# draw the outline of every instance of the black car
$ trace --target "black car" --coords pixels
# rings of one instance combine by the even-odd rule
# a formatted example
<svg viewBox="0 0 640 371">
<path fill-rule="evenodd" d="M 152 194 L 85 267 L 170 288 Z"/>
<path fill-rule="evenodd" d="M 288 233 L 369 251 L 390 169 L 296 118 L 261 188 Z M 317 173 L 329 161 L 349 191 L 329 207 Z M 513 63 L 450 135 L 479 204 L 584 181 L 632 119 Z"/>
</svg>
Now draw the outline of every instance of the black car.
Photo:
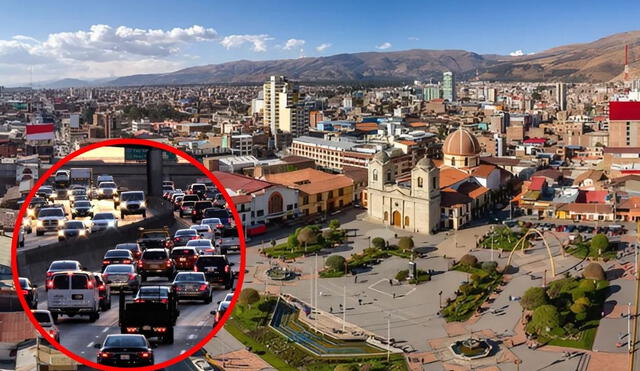
<svg viewBox="0 0 640 371">
<path fill-rule="evenodd" d="M 83 221 L 70 220 L 63 223 L 65 224 L 58 230 L 58 241 L 63 241 L 72 238 L 86 238 L 89 233 L 88 229 Z"/>
<path fill-rule="evenodd" d="M 212 290 L 203 272 L 179 272 L 174 279 L 173 284 L 176 294 L 178 300 L 201 300 L 206 304 L 211 303 L 212 299 Z"/>
<path fill-rule="evenodd" d="M 102 271 L 104 271 L 106 267 L 112 264 L 134 264 L 134 258 L 131 252 L 127 249 L 111 249 L 106 252 L 103 259 L 102 264 Z"/>
<path fill-rule="evenodd" d="M 200 237 L 197 231 L 193 229 L 179 229 L 174 235 L 173 241 L 174 247 L 184 246 L 191 240 L 199 239 Z"/>
<path fill-rule="evenodd" d="M 90 217 L 92 218 L 94 214 L 93 210 L 93 206 L 90 201 L 84 200 L 79 200 L 72 203 L 71 211 L 72 219 L 78 217 Z"/>
<path fill-rule="evenodd" d="M 229 262 L 225 255 L 205 255 L 203 256 L 199 256 L 194 267 L 194 271 L 199 272 L 203 272 L 208 282 L 222 284 L 226 290 L 231 288 L 234 280 L 231 268 L 234 264 Z"/>
<path fill-rule="evenodd" d="M 213 207 L 213 203 L 210 201 L 199 201 L 194 204 L 194 205 L 192 209 L 191 219 L 193 223 L 195 223 L 202 219 L 203 219 L 204 210 Z"/>
<path fill-rule="evenodd" d="M 212 207 L 214 208 L 209 208 L 205 210 L 203 214 L 203 218 L 219 218 L 222 223 L 225 227 L 231 227 L 232 225 L 233 217 L 228 209 L 220 208 Z"/>
<path fill-rule="evenodd" d="M 129 250 L 135 260 L 139 260 L 142 254 L 142 249 L 138 243 L 120 243 L 122 244 L 117 244 L 114 249 L 121 250 Z"/>
<path fill-rule="evenodd" d="M 24 297 L 27 304 L 30 309 L 37 309 L 38 301 L 37 285 L 32 285 L 28 278 L 20 277 L 19 280 L 20 288 L 21 292 Z"/>
<path fill-rule="evenodd" d="M 93 346 L 99 350 L 97 356 L 97 364 L 113 366 L 145 366 L 154 364 L 154 357 L 152 347 L 144 335 L 136 334 L 121 334 L 117 335 L 108 335 L 102 345 L 98 343 Z"/>
<path fill-rule="evenodd" d="M 36 193 L 37 196 L 42 197 L 46 199 L 49 199 L 54 192 L 52 188 L 47 186 L 44 186 L 40 188 Z"/>
<path fill-rule="evenodd" d="M 174 289 L 170 286 L 143 286 L 139 288 L 139 289 L 134 299 L 135 302 L 140 302 L 163 303 L 168 303 L 170 293 Z"/>
<path fill-rule="evenodd" d="M 106 282 L 104 276 L 100 273 L 94 273 L 94 277 L 95 277 L 99 292 L 100 300 L 100 308 L 103 312 L 111 308 L 111 293 L 110 286 Z"/>
</svg>

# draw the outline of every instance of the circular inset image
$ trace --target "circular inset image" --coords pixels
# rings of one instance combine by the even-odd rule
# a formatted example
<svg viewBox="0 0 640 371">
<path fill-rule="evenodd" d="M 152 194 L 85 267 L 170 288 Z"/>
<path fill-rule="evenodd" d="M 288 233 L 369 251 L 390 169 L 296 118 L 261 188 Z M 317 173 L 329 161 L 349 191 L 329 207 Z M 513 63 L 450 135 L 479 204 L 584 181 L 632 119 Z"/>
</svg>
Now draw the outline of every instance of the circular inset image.
<svg viewBox="0 0 640 371">
<path fill-rule="evenodd" d="M 245 242 L 240 217 L 223 185 L 199 162 L 185 153 L 167 145 L 152 141 L 133 139 L 114 139 L 84 147 L 59 161 L 42 176 L 26 198 L 18 216 L 12 247 L 13 276 L 16 287 L 27 281 L 31 290 L 24 290 L 19 300 L 39 333 L 39 341 L 48 342 L 73 359 L 93 368 L 109 370 L 122 367 L 154 370 L 169 366 L 190 356 L 211 339 L 230 315 L 242 285 L 245 266 Z"/>
</svg>

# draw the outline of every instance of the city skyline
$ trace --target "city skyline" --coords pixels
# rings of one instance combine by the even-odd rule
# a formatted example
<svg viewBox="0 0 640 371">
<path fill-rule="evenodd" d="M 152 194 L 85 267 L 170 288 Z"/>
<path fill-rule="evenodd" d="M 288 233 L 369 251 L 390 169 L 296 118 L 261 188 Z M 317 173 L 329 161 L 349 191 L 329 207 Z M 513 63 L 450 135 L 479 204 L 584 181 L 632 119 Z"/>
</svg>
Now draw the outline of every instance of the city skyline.
<svg viewBox="0 0 640 371">
<path fill-rule="evenodd" d="M 242 60 L 294 59 L 301 56 L 314 57 L 366 51 L 395 51 L 413 49 L 458 49 L 482 54 L 525 55 L 561 45 L 591 41 L 615 33 L 633 30 L 635 26 L 631 21 L 625 22 L 623 15 L 640 8 L 638 4 L 610 3 L 579 8 L 573 3 L 553 4 L 555 12 L 544 19 L 517 6 L 497 12 L 479 5 L 407 4 L 402 8 L 382 12 L 376 9 L 366 9 L 360 4 L 346 4 L 328 3 L 320 9 L 287 2 L 274 5 L 251 3 L 242 8 L 226 4 L 205 4 L 200 2 L 162 3 L 150 9 L 149 1 L 126 5 L 127 12 L 120 12 L 125 7 L 117 2 L 89 7 L 76 2 L 54 5 L 45 3 L 34 9 L 24 9 L 19 2 L 7 2 L 4 14 L 13 14 L 0 27 L 0 80 L 4 86 L 64 78 L 96 79 L 143 73 L 158 73 L 174 71 L 186 67 Z M 583 28 L 587 22 L 599 22 L 597 30 Z M 31 22 L 16 21 L 30 18 Z M 35 29 L 33 22 L 42 24 Z M 536 32 L 523 32 L 534 28 Z M 366 17 L 359 16 L 366 10 Z"/>
</svg>

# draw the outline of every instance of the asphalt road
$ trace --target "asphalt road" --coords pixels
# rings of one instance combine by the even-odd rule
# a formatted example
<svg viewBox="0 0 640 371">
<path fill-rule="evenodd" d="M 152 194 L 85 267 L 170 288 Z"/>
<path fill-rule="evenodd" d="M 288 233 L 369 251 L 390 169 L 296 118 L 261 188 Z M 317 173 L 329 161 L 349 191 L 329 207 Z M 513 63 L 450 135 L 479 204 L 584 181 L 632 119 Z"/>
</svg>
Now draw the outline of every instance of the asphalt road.
<svg viewBox="0 0 640 371">
<path fill-rule="evenodd" d="M 47 232 L 42 236 L 37 236 L 35 232 L 36 226 L 36 221 L 32 219 L 31 223 L 33 232 L 25 235 L 25 246 L 19 250 L 27 250 L 46 245 L 58 242 L 58 235 L 54 232 Z M 124 220 L 119 218 L 120 216 L 113 206 L 113 201 L 105 199 L 100 200 L 95 199 L 90 201 L 94 207 L 94 213 L 112 211 L 118 219 L 118 225 L 122 226 L 142 220 L 142 215 L 127 215 Z M 68 214 L 68 219 L 71 220 L 70 202 L 67 200 L 62 200 L 58 202 L 63 204 Z M 90 223 L 91 217 L 79 217 L 75 220 L 81 220 Z M 154 212 L 150 207 L 147 211 L 147 217 L 154 216 Z"/>
<path fill-rule="evenodd" d="M 169 345 L 161 344 L 154 350 L 156 364 L 165 361 L 185 352 L 196 344 L 212 330 L 213 318 L 210 312 L 217 308 L 217 302 L 223 299 L 229 291 L 214 286 L 214 297 L 211 304 L 206 305 L 199 302 L 180 301 L 180 312 L 175 329 L 175 337 L 174 344 Z M 78 317 L 72 318 L 61 316 L 59 322 L 61 344 L 71 351 L 91 361 L 96 361 L 96 349 L 92 346 L 96 343 L 102 343 L 107 335 L 121 333 L 118 324 L 118 308 L 119 298 L 115 293 L 112 298 L 112 307 L 107 312 L 102 312 L 100 318 L 94 323 L 90 323 L 86 317 Z M 181 228 L 186 228 L 191 225 L 191 221 L 178 218 L 171 228 L 172 233 Z M 39 308 L 46 309 L 46 294 L 43 288 L 39 288 Z M 229 255 L 229 260 L 235 264 L 234 268 L 239 270 L 240 260 L 240 255 L 235 253 Z M 101 262 L 81 262 L 90 269 L 100 270 Z M 149 278 L 148 282 L 167 282 L 164 278 Z M 60 259 L 68 258 L 73 260 L 72 256 L 66 257 L 61 254 Z M 131 216 L 131 221 L 139 219 Z"/>
</svg>

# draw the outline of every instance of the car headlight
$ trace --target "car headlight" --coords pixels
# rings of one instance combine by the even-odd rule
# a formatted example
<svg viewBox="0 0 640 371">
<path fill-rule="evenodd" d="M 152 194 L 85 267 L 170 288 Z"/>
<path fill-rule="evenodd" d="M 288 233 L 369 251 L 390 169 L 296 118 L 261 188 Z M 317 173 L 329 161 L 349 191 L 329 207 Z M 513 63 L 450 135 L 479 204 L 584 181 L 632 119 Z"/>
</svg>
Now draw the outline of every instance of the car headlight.
<svg viewBox="0 0 640 371">
<path fill-rule="evenodd" d="M 72 191 L 71 190 L 67 190 L 67 195 L 72 195 Z"/>
<path fill-rule="evenodd" d="M 82 229 L 80 231 L 79 229 L 79 234 L 80 236 L 84 236 L 86 233 L 86 231 Z"/>
<path fill-rule="evenodd" d="M 58 233 L 59 236 L 64 236 L 64 230 L 59 230 Z"/>
<path fill-rule="evenodd" d="M 115 227 L 116 223 L 117 222 L 113 220 L 109 220 L 111 221 L 108 221 L 108 226 L 111 227 Z"/>
<path fill-rule="evenodd" d="M 127 203 L 126 201 L 122 201 L 120 204 L 121 209 L 122 208 L 126 208 L 127 207 Z M 116 201 L 118 201 L 117 197 L 116 196 Z"/>
<path fill-rule="evenodd" d="M 57 194 L 54 193 L 50 195 L 50 198 L 55 198 L 53 199 L 57 198 Z"/>
<path fill-rule="evenodd" d="M 43 221 L 41 220 L 37 220 L 37 225 L 38 227 L 42 227 L 43 225 Z"/>
<path fill-rule="evenodd" d="M 35 214 L 35 210 L 33 209 L 28 209 L 27 215 L 28 214 L 30 216 L 34 216 Z"/>
<path fill-rule="evenodd" d="M 103 194 L 104 193 L 104 189 L 98 189 L 98 193 Z"/>
<path fill-rule="evenodd" d="M 146 203 L 147 202 L 143 201 L 140 203 L 140 207 L 142 208 L 146 207 Z"/>
<path fill-rule="evenodd" d="M 57 220 L 57 222 L 58 226 L 62 226 L 64 224 L 64 220 L 61 219 Z"/>
</svg>

